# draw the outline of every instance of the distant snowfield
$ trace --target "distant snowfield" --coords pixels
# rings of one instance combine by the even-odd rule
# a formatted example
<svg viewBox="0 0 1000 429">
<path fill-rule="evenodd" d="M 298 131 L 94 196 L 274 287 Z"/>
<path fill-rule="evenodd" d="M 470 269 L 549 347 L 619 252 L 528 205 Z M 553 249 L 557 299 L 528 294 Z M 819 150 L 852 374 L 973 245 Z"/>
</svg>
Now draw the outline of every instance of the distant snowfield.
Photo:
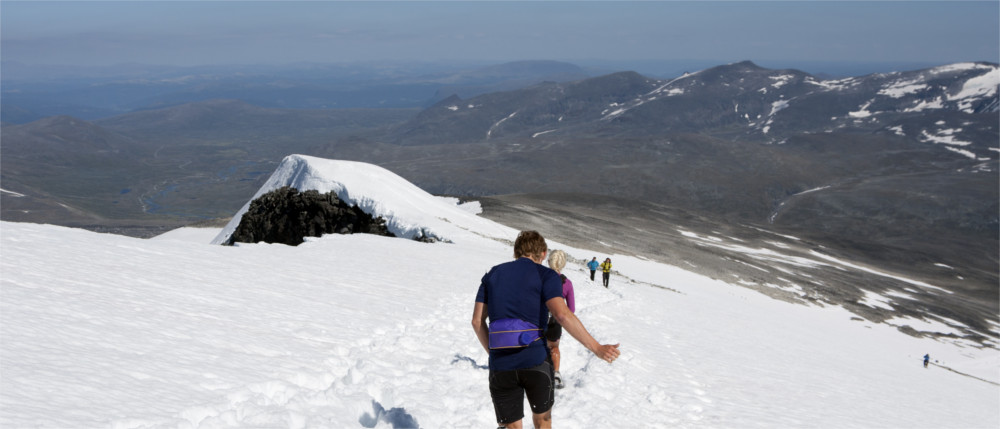
<svg viewBox="0 0 1000 429">
<path fill-rule="evenodd" d="M 327 235 L 296 246 L 256 244 L 228 247 L 208 244 L 226 229 L 182 229 L 146 240 L 54 226 L 0 222 L 0 427 L 93 428 L 191 428 L 496 427 L 487 386 L 486 357 L 469 324 L 479 279 L 491 266 L 509 260 L 516 231 L 475 216 L 479 206 L 458 206 L 457 201 L 420 194 L 401 200 L 376 183 L 396 184 L 391 175 L 371 182 L 378 169 L 302 158 L 321 183 L 352 183 L 360 178 L 329 177 L 344 171 L 363 176 L 368 190 L 346 189 L 357 202 L 376 194 L 393 200 L 374 201 L 399 225 L 426 228 L 452 242 L 431 244 L 370 235 Z M 556 427 L 826 427 L 997 428 L 1000 422 L 1000 352 L 908 336 L 889 325 L 862 321 L 842 308 L 794 305 L 774 300 L 752 290 L 639 258 L 611 256 L 616 270 L 609 290 L 591 281 L 584 266 L 568 265 L 566 273 L 576 286 L 578 316 L 599 341 L 621 343 L 622 357 L 612 365 L 595 358 L 570 338 L 564 338 L 562 372 L 569 387 L 558 392 L 553 417 Z M 549 242 L 583 261 L 602 254 Z M 976 378 L 921 364 L 926 352 L 938 363 Z M 885 298 L 871 294 L 871 306 Z"/>
</svg>

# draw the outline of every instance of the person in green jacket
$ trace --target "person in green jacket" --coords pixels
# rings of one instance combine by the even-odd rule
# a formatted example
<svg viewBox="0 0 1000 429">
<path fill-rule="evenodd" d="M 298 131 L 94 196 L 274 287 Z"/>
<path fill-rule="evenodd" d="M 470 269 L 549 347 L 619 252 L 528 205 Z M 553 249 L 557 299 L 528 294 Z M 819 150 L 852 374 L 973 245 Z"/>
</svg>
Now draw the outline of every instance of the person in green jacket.
<svg viewBox="0 0 1000 429">
<path fill-rule="evenodd" d="M 603 274 L 603 285 L 607 288 L 609 285 L 610 274 L 612 267 L 611 258 L 607 258 L 603 263 L 599 264 Z"/>
</svg>

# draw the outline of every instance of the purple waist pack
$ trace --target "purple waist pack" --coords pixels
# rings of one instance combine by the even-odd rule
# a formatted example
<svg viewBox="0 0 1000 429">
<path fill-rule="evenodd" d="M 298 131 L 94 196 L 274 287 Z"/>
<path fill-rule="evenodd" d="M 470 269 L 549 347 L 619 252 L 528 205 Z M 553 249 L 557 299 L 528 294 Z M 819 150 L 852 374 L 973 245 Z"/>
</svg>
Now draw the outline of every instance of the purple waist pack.
<svg viewBox="0 0 1000 429">
<path fill-rule="evenodd" d="M 499 319 L 490 323 L 489 330 L 489 345 L 490 349 L 522 348 L 527 346 L 537 340 L 541 339 L 541 331 L 535 324 L 518 319 Z"/>
</svg>

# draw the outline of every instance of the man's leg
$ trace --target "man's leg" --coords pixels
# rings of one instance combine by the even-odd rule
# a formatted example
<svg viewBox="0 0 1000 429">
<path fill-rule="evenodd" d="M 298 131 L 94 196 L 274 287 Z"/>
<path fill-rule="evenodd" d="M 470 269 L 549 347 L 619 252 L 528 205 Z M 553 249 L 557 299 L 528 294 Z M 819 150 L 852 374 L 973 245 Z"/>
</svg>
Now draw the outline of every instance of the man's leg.
<svg viewBox="0 0 1000 429">
<path fill-rule="evenodd" d="M 560 360 L 561 356 L 559 346 L 562 331 L 562 327 L 553 319 L 550 320 L 546 330 L 546 344 L 550 352 L 550 358 L 554 371 L 554 377 L 556 378 L 555 385 L 556 388 L 562 388 L 562 381 L 559 372 Z"/>
<path fill-rule="evenodd" d="M 532 417 L 533 423 L 536 429 L 547 428 L 551 428 L 551 411 L 554 401 L 553 369 L 549 362 L 545 361 L 540 366 L 525 370 L 518 370 L 521 376 L 521 380 L 530 406 L 532 410 Z"/>
<path fill-rule="evenodd" d="M 489 387 L 495 411 L 498 426 L 513 429 L 522 429 L 523 409 L 524 391 L 520 384 L 516 371 L 496 371 L 490 370 L 489 379 Z"/>
<path fill-rule="evenodd" d="M 551 429 L 551 409 L 545 413 L 539 414 L 534 414 L 534 412 L 532 416 L 534 427 L 537 429 Z"/>
<path fill-rule="evenodd" d="M 561 355 L 559 347 L 559 341 L 549 341 L 548 344 L 550 351 L 551 358 L 555 373 L 559 371 Z"/>
<path fill-rule="evenodd" d="M 553 368 L 555 372 L 558 372 L 560 363 L 560 353 L 559 346 L 562 332 L 562 328 L 554 318 L 550 318 L 549 322 L 547 325 L 545 334 L 546 340 L 546 345 L 550 352 L 550 356 Z"/>
</svg>

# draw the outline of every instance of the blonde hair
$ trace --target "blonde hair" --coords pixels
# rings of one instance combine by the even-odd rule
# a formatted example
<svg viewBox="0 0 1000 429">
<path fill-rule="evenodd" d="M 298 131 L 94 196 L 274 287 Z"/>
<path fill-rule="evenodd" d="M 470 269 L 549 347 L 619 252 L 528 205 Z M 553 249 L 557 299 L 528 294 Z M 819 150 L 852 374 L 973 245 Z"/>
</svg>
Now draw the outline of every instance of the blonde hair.
<svg viewBox="0 0 1000 429">
<path fill-rule="evenodd" d="M 567 259 L 565 252 L 561 250 L 555 250 L 549 253 L 548 263 L 551 268 L 556 271 L 561 273 L 562 269 L 565 267 Z"/>
</svg>

